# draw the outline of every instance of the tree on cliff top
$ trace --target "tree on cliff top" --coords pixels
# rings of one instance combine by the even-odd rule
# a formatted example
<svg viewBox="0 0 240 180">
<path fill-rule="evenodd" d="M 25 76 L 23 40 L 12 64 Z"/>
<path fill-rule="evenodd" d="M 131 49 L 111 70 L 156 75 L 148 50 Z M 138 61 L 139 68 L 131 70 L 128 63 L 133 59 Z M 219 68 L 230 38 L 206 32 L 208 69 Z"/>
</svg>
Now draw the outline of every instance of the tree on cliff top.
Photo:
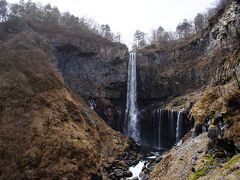
<svg viewBox="0 0 240 180">
<path fill-rule="evenodd" d="M 61 16 L 60 12 L 58 8 L 55 6 L 53 7 L 52 8 L 50 4 L 46 4 L 48 5 L 44 6 L 44 17 L 45 21 L 50 23 L 57 24 L 59 23 Z"/>
<path fill-rule="evenodd" d="M 193 33 L 193 26 L 191 22 L 186 19 L 184 19 L 182 23 L 181 23 L 177 26 L 176 30 L 180 38 L 185 38 L 190 37 Z"/>
<path fill-rule="evenodd" d="M 105 24 L 101 25 L 101 35 L 105 38 L 109 40 L 112 40 L 113 38 L 113 34 L 111 32 L 110 26 L 107 24 L 103 25 Z"/>
<path fill-rule="evenodd" d="M 203 14 L 199 13 L 198 13 L 194 20 L 194 24 L 196 33 L 199 34 L 206 26 L 206 20 Z"/>
<path fill-rule="evenodd" d="M 136 46 L 140 48 L 146 45 L 145 38 L 144 40 L 145 34 L 145 33 L 139 30 L 136 30 L 135 34 L 134 35 L 134 39 L 136 42 Z"/>
<path fill-rule="evenodd" d="M 40 28 L 45 31 L 52 32 L 57 32 L 68 33 L 77 35 L 82 36 L 91 36 L 96 38 L 101 36 L 110 41 L 120 42 L 120 35 L 112 33 L 109 25 L 103 25 L 102 27 L 94 21 L 92 19 L 80 18 L 71 14 L 68 12 L 61 13 L 56 6 L 53 7 L 49 4 L 43 6 L 37 2 L 37 4 L 29 0 L 26 3 L 24 0 L 20 0 L 20 2 L 15 4 L 9 4 L 9 12 L 8 14 L 7 4 L 6 0 L 0 0 L 0 22 L 3 22 L 7 20 L 13 23 L 20 22 L 15 20 L 22 20 L 30 23 L 34 26 Z"/>
<path fill-rule="evenodd" d="M 0 22 L 2 22 L 6 21 L 7 13 L 7 1 L 5 0 L 0 0 Z"/>
</svg>

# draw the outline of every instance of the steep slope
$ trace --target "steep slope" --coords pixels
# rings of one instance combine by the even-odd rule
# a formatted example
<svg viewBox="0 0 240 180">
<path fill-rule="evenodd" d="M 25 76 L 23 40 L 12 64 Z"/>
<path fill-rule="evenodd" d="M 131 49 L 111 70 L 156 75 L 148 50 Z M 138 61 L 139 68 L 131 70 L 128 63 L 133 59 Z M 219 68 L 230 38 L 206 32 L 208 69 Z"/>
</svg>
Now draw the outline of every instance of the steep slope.
<svg viewBox="0 0 240 180">
<path fill-rule="evenodd" d="M 0 89 L 0 179 L 47 179 L 51 178 L 58 179 L 89 179 L 100 178 L 105 172 L 104 168 L 100 168 L 101 161 L 116 157 L 128 147 L 128 140 L 107 126 L 104 122 L 95 112 L 91 110 L 79 96 L 73 93 L 64 85 L 63 81 L 51 62 L 53 62 L 52 56 L 50 56 L 37 47 L 33 47 L 34 39 L 29 43 L 29 34 L 24 33 L 6 42 L 0 42 L 0 81 L 1 79 Z"/>
<path fill-rule="evenodd" d="M 128 53 L 128 49 L 125 45 L 105 39 L 100 36 L 90 32 L 71 30 L 66 29 L 62 27 L 52 25 L 36 20 L 20 19 L 16 21 L 13 20 L 0 25 L 0 39 L 6 40 L 10 38 L 14 37 L 18 34 L 28 34 L 28 37 L 26 37 L 33 46 L 39 47 L 52 56 L 54 56 L 54 61 L 66 84 L 76 93 L 80 95 L 83 99 L 89 103 L 91 102 L 96 112 L 114 129 L 121 130 L 124 117 L 126 97 L 127 65 Z"/>
<path fill-rule="evenodd" d="M 183 145 L 178 146 L 173 148 L 168 152 L 165 153 L 162 157 L 162 159 L 159 164 L 157 164 L 151 173 L 151 179 L 187 179 L 191 180 L 202 179 L 239 179 L 239 172 L 240 174 L 239 166 L 240 158 L 239 154 L 234 156 L 230 158 L 224 159 L 220 157 L 220 154 L 217 156 L 208 153 L 209 149 L 209 144 L 212 142 L 207 137 L 206 133 L 200 135 L 192 140 L 191 133 L 190 133 L 185 137 Z M 229 151 L 226 148 L 225 151 Z"/>
</svg>

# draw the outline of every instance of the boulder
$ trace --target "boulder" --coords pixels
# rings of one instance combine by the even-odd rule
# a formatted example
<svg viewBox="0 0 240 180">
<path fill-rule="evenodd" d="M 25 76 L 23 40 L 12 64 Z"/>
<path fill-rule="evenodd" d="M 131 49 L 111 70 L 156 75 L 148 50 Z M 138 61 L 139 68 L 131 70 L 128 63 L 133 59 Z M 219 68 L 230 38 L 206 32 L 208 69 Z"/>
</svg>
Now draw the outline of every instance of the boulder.
<svg viewBox="0 0 240 180">
<path fill-rule="evenodd" d="M 115 169 L 114 171 L 114 175 L 118 178 L 120 178 L 124 176 L 124 171 L 121 169 Z"/>
<path fill-rule="evenodd" d="M 214 141 L 218 139 L 219 132 L 219 128 L 215 126 L 211 125 L 213 126 L 210 126 L 207 134 L 210 139 Z"/>
<path fill-rule="evenodd" d="M 132 177 L 133 175 L 134 174 L 130 171 L 125 171 L 124 173 L 124 177 Z"/>
</svg>

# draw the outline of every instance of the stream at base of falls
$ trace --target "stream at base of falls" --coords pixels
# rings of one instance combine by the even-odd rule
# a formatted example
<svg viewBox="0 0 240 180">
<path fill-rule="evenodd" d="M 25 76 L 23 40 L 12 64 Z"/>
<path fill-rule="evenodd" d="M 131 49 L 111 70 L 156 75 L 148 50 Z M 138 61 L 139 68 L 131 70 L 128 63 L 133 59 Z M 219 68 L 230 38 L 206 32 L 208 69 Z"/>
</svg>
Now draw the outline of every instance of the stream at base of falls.
<svg viewBox="0 0 240 180">
<path fill-rule="evenodd" d="M 137 164 L 130 167 L 129 166 L 129 171 L 133 172 L 132 173 L 132 176 L 126 179 L 129 180 L 133 179 L 136 180 L 149 179 L 149 177 L 150 173 L 153 168 L 155 164 L 159 162 L 162 154 L 163 154 L 164 151 L 159 150 L 150 148 L 148 147 L 142 147 L 142 157 L 143 157 Z"/>
</svg>

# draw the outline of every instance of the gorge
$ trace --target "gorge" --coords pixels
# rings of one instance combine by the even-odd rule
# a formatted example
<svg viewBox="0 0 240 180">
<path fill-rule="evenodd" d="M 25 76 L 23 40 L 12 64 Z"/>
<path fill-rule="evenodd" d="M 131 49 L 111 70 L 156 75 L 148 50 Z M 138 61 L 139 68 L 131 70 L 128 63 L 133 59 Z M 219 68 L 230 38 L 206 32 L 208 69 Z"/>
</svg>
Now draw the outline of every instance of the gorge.
<svg viewBox="0 0 240 180">
<path fill-rule="evenodd" d="M 206 27 L 199 32 L 188 37 L 153 43 L 129 52 L 128 47 L 120 42 L 114 42 L 90 30 L 82 24 L 76 24 L 72 16 L 62 16 L 55 22 L 49 20 L 49 9 L 41 15 L 41 9 L 29 16 L 29 11 L 10 14 L 0 25 L 0 163 L 0 179 L 90 179 L 94 180 L 103 179 L 192 179 L 238 179 L 240 175 L 240 138 L 239 134 L 240 124 L 240 85 L 240 0 L 229 0 L 225 6 L 217 11 L 215 15 L 210 18 Z M 30 4 L 17 5 L 23 9 L 28 8 Z M 70 18 L 67 22 L 74 22 L 69 24 L 64 21 L 66 17 Z M 137 164 L 137 173 L 132 176 Z M 220 128 L 219 119 L 224 123 Z"/>
</svg>

